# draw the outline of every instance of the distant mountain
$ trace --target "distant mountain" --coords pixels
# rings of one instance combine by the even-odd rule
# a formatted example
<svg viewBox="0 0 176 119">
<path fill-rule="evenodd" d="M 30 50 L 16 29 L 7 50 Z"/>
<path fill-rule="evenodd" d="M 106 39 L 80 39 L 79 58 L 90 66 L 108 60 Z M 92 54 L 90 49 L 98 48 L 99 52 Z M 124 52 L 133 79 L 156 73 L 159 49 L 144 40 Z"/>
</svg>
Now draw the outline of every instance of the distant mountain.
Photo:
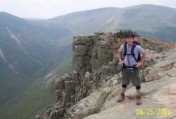
<svg viewBox="0 0 176 119">
<path fill-rule="evenodd" d="M 57 29 L 57 33 L 55 33 L 49 29 L 47 29 L 40 25 L 33 23 L 32 21 L 20 18 L 4 12 L 0 12 L 0 95 L 1 93 L 0 100 L 0 118 L 12 118 L 17 119 L 16 115 L 20 115 L 25 118 L 29 118 L 35 113 L 43 107 L 44 107 L 49 103 L 51 99 L 47 98 L 50 94 L 50 87 L 45 88 L 46 84 L 43 84 L 43 80 L 35 81 L 38 79 L 40 79 L 48 73 L 54 70 L 59 70 L 58 75 L 63 73 L 66 69 L 67 71 L 70 69 L 71 59 L 72 55 L 71 44 L 62 45 L 60 41 L 59 41 L 62 36 L 62 30 Z M 39 97 L 43 102 L 39 103 L 37 101 Z M 24 102 L 28 102 L 31 104 L 24 104 Z M 25 114 L 20 114 L 22 110 Z M 63 66 L 59 66 L 60 63 Z M 29 108 L 26 110 L 24 109 Z"/>
<path fill-rule="evenodd" d="M 121 29 L 130 29 L 136 32 L 141 35 L 149 37 L 154 37 L 166 40 L 176 41 L 176 21 L 175 23 L 176 15 L 176 9 L 161 6 L 151 5 L 145 4 L 147 5 L 139 5 L 130 7 L 122 8 L 102 8 L 98 9 L 79 12 L 77 12 L 57 17 L 50 19 L 45 22 L 45 26 L 47 27 L 54 26 L 58 26 L 61 28 L 67 29 L 68 33 L 66 34 L 79 35 L 77 34 L 83 35 L 96 32 L 103 31 L 118 31 Z"/>
<path fill-rule="evenodd" d="M 50 72 L 54 71 L 59 74 L 61 74 L 65 71 L 70 69 L 71 65 L 72 53 L 72 37 L 76 35 L 85 35 L 92 34 L 95 32 L 104 32 L 102 31 L 115 32 L 121 29 L 130 29 L 134 31 L 143 36 L 159 38 L 165 40 L 176 41 L 176 9 L 161 6 L 149 5 L 139 5 L 125 8 L 103 8 L 91 10 L 72 13 L 65 15 L 46 20 L 27 19 L 23 19 L 4 12 L 0 12 L 0 95 L 0 109 L 1 106 L 5 107 L 7 102 L 9 101 L 14 103 L 10 103 L 16 105 L 12 100 L 19 95 L 26 92 L 26 88 L 28 92 L 29 91 L 28 87 L 36 82 L 36 80 L 41 78 Z M 38 86 L 43 83 L 41 79 L 41 83 L 37 82 Z M 31 95 L 33 90 L 29 90 Z M 25 97 L 26 100 L 28 97 Z"/>
<path fill-rule="evenodd" d="M 176 23 L 174 19 L 176 19 L 176 9 L 172 8 L 165 7 L 161 6 L 149 5 L 139 5 L 141 6 L 137 6 L 126 8 L 124 9 L 123 16 L 123 22 L 118 26 L 123 29 L 129 28 L 133 29 L 138 33 L 142 35 L 150 37 L 154 37 L 165 40 L 176 41 Z"/>
<path fill-rule="evenodd" d="M 62 47 L 59 43 L 59 36 L 54 36 L 51 31 L 48 30 L 27 20 L 19 18 L 15 16 L 2 12 L 4 13 L 0 13 L 0 95 L 1 93 L 0 101 L 0 105 L 7 101 L 21 92 L 35 80 L 50 71 L 58 64 L 63 57 L 67 57 L 70 52 L 71 54 L 71 48 L 68 48 L 68 46 Z M 65 54 L 65 56 L 62 56 L 63 51 Z"/>
</svg>

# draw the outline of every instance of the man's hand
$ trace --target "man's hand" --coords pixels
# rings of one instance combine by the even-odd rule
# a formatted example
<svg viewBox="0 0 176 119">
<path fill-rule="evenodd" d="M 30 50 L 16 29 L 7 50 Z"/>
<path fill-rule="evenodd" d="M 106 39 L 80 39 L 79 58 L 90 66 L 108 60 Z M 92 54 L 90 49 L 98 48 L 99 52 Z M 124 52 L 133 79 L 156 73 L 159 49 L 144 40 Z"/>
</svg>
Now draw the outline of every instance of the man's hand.
<svg viewBox="0 0 176 119">
<path fill-rule="evenodd" d="M 136 62 L 138 63 L 134 66 L 137 68 L 141 67 L 142 66 L 142 62 Z"/>
<path fill-rule="evenodd" d="M 122 61 L 121 59 L 119 62 L 120 65 L 123 65 L 124 63 L 123 59 Z"/>
</svg>

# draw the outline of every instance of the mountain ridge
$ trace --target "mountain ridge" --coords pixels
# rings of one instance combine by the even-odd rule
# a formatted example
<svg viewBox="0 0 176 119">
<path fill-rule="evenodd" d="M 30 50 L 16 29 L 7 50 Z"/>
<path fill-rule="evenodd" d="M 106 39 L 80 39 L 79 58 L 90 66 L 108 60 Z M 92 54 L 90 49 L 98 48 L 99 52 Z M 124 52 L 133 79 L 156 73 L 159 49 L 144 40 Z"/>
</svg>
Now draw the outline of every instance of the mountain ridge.
<svg viewBox="0 0 176 119">
<path fill-rule="evenodd" d="M 43 22 L 41 26 L 45 26 L 46 30 L 52 28 L 49 26 L 58 26 L 58 28 L 62 28 L 63 29 L 59 29 L 63 31 L 65 28 L 64 35 L 68 34 L 67 40 L 72 38 L 70 37 L 78 34 L 82 34 L 82 35 L 96 32 L 107 31 L 117 31 L 121 29 L 131 29 L 135 31 L 144 36 L 149 36 L 158 38 L 164 40 L 170 40 L 175 41 L 175 34 L 174 30 L 176 26 L 174 20 L 176 16 L 176 9 L 174 8 L 170 8 L 165 6 L 161 6 L 148 4 L 142 4 L 144 5 L 139 5 L 122 8 L 111 7 L 94 9 L 92 10 L 88 10 L 77 12 L 75 12 L 67 14 L 44 20 L 28 20 L 30 21 L 34 21 Z M 76 27 L 79 26 L 82 31 L 79 30 L 75 31 Z M 56 28 L 50 30 L 54 30 L 54 32 L 56 32 Z M 87 22 L 86 19 L 87 16 L 90 16 L 87 18 Z M 96 16 L 100 16 L 97 19 Z M 132 18 L 130 21 L 130 17 Z M 164 19 L 162 18 L 165 17 Z M 157 21 L 159 22 L 154 22 Z M 165 33 L 164 35 L 162 34 Z M 70 44 L 70 39 L 69 42 Z"/>
<path fill-rule="evenodd" d="M 90 10 L 78 12 L 76 12 L 64 15 L 50 19 L 48 21 L 62 26 L 62 23 L 70 29 L 74 30 L 77 26 L 76 22 L 79 22 L 78 26 L 82 29 L 82 31 L 75 32 L 76 33 L 72 35 L 76 35 L 78 34 L 82 35 L 96 32 L 111 31 L 117 31 L 121 29 L 131 29 L 137 32 L 141 35 L 155 37 L 164 40 L 171 40 L 175 41 L 175 34 L 174 30 L 176 25 L 174 21 L 174 20 L 176 16 L 176 9 L 167 7 L 152 5 L 136 5 L 138 6 L 134 6 L 125 8 L 102 8 L 94 10 Z M 67 22 L 68 24 L 70 26 L 67 26 Z M 168 33 L 166 29 L 170 30 L 168 31 Z M 87 18 L 85 17 L 90 16 Z"/>
</svg>

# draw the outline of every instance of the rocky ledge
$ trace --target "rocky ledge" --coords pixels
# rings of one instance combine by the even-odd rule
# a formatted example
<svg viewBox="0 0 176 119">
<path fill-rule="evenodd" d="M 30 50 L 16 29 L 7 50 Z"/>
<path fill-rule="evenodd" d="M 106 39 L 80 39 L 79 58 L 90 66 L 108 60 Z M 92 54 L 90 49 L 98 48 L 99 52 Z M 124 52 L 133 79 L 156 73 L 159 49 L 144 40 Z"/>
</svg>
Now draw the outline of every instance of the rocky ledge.
<svg viewBox="0 0 176 119">
<path fill-rule="evenodd" d="M 136 119 L 176 119 L 176 106 L 175 102 L 176 98 L 176 73 L 175 75 L 176 69 L 176 49 L 174 49 L 164 53 L 167 54 L 167 55 L 164 60 L 157 63 L 151 67 L 149 73 L 143 78 L 147 80 L 147 82 L 142 82 L 142 105 L 138 106 L 135 103 L 135 98 L 136 94 L 135 89 L 134 87 L 130 86 L 126 92 L 126 98 L 124 102 L 120 103 L 117 102 L 117 97 L 119 96 L 120 90 L 119 85 L 116 86 L 109 89 L 110 90 L 112 90 L 109 94 L 104 103 L 103 103 L 99 113 L 91 115 L 83 119 L 125 119 L 129 118 Z M 149 76 L 152 80 L 148 80 Z M 86 105 L 86 102 L 82 103 Z M 93 95 L 91 98 L 94 99 Z M 105 87 L 104 89 L 101 90 L 105 90 Z"/>
<path fill-rule="evenodd" d="M 117 103 L 116 100 L 120 92 L 121 72 L 121 67 L 118 62 L 117 55 L 116 51 L 125 40 L 114 37 L 114 33 L 95 33 L 94 35 L 86 36 L 75 36 L 73 39 L 73 70 L 70 74 L 66 74 L 59 78 L 56 78 L 53 82 L 53 87 L 55 91 L 56 97 L 56 104 L 47 107 L 46 112 L 42 118 L 39 114 L 36 118 L 40 119 L 80 119 L 84 118 L 89 119 L 98 119 L 100 118 L 105 119 L 109 118 L 110 119 L 125 119 L 130 116 L 136 118 L 139 116 L 136 110 L 141 109 L 151 109 L 155 110 L 164 109 L 170 109 L 172 113 L 166 116 L 169 117 L 174 117 L 175 106 L 173 103 L 175 93 L 171 90 L 175 90 L 173 85 L 175 83 L 175 74 L 173 73 L 176 69 L 175 49 L 176 45 L 174 43 L 150 38 L 137 37 L 135 40 L 139 41 L 146 50 L 148 55 L 148 57 L 144 64 L 142 68 L 141 75 L 143 81 L 142 88 L 142 95 L 143 103 L 140 107 L 135 105 L 135 88 L 131 86 L 128 87 L 127 94 L 126 92 L 127 97 L 125 101 L 121 103 Z M 150 118 L 160 117 L 160 115 L 153 114 L 152 116 L 150 115 L 144 114 L 139 117 L 144 118 L 152 117 Z M 172 49 L 171 51 L 168 49 Z"/>
</svg>

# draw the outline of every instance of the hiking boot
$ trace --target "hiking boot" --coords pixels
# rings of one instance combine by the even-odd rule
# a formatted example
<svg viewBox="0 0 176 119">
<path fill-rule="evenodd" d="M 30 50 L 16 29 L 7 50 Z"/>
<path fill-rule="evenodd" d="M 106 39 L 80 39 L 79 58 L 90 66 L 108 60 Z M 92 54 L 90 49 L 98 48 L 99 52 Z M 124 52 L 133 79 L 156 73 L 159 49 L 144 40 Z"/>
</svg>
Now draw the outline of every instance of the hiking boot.
<svg viewBox="0 0 176 119">
<path fill-rule="evenodd" d="M 125 94 L 123 93 L 121 93 L 120 98 L 119 96 L 118 102 L 122 102 L 125 98 Z"/>
<path fill-rule="evenodd" d="M 142 103 L 141 96 L 139 95 L 137 96 L 136 97 L 136 105 L 140 105 Z"/>
</svg>

